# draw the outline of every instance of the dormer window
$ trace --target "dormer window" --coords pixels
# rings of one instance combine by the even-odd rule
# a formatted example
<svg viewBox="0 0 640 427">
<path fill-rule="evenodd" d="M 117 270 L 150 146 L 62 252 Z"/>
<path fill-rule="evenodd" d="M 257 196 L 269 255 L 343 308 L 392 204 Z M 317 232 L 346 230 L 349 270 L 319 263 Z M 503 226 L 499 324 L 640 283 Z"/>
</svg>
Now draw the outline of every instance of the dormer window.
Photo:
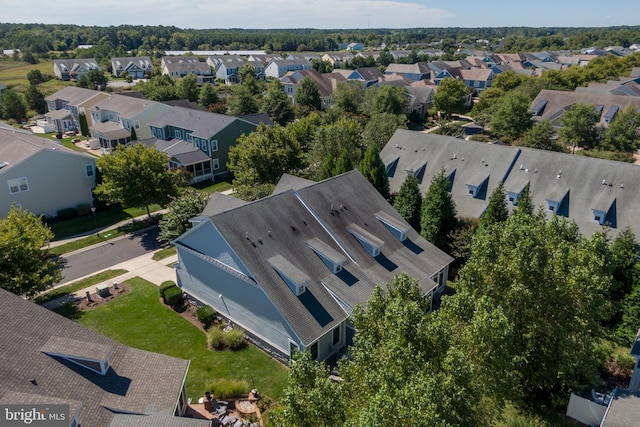
<svg viewBox="0 0 640 427">
<path fill-rule="evenodd" d="M 403 241 L 407 238 L 407 234 L 410 230 L 410 226 L 404 223 L 390 214 L 382 211 L 380 211 L 375 213 L 375 217 L 385 225 L 385 226 L 399 241 Z"/>
<path fill-rule="evenodd" d="M 559 214 L 560 209 L 564 202 L 567 197 L 568 197 L 569 193 L 567 190 L 562 189 L 555 192 L 545 199 L 547 206 L 547 210 L 554 213 Z"/>
<path fill-rule="evenodd" d="M 51 356 L 60 357 L 85 368 L 102 375 L 106 374 L 110 366 L 110 357 L 113 351 L 113 347 L 109 345 L 100 344 L 76 340 L 64 337 L 52 336 L 43 346 L 40 351 Z"/>
<path fill-rule="evenodd" d="M 469 194 L 474 198 L 478 197 L 482 191 L 489 179 L 489 175 L 485 174 L 486 173 L 482 173 L 475 176 L 469 181 L 467 183 L 467 189 Z"/>
<path fill-rule="evenodd" d="M 306 241 L 307 244 L 333 273 L 337 273 L 342 271 L 343 264 L 347 261 L 347 258 L 341 253 L 330 246 L 323 241 L 317 238 L 313 238 Z"/>
<path fill-rule="evenodd" d="M 600 225 L 611 225 L 615 226 L 615 206 L 614 208 L 616 202 L 615 198 L 608 197 L 603 194 L 604 197 L 597 197 L 593 200 L 593 204 L 591 209 L 592 213 L 592 220 L 596 222 Z"/>
<path fill-rule="evenodd" d="M 303 272 L 282 256 L 280 254 L 268 259 L 269 263 L 272 267 L 279 275 L 296 296 L 298 296 L 305 292 L 307 286 L 311 281 L 310 277 Z"/>
<path fill-rule="evenodd" d="M 384 241 L 378 238 L 372 234 L 356 224 L 352 224 L 347 227 L 347 231 L 349 231 L 370 255 L 374 257 L 378 256 L 380 253 L 380 251 L 384 244 Z"/>
</svg>

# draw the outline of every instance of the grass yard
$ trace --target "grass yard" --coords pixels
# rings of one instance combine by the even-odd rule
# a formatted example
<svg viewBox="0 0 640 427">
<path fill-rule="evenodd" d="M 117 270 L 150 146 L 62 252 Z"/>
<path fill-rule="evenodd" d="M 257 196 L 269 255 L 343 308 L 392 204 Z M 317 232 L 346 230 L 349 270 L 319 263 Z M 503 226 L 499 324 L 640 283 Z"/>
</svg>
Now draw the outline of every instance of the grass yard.
<svg viewBox="0 0 640 427">
<path fill-rule="evenodd" d="M 155 261 L 160 261 L 162 260 L 170 257 L 177 254 L 177 250 L 175 246 L 169 246 L 171 247 L 164 248 L 160 250 L 155 252 L 151 258 Z"/>
<path fill-rule="evenodd" d="M 192 185 L 192 187 L 200 191 L 208 194 L 212 194 L 215 192 L 222 192 L 228 190 L 232 188 L 232 179 L 230 176 L 221 181 L 217 181 L 212 184 L 210 180 L 205 181 Z"/>
<path fill-rule="evenodd" d="M 67 285 L 56 288 L 42 294 L 35 298 L 34 302 L 40 305 L 52 300 L 68 295 L 72 293 L 121 275 L 127 273 L 128 271 L 124 269 L 116 269 L 112 270 L 106 270 L 102 272 Z"/>
<path fill-rule="evenodd" d="M 133 287 L 130 292 L 93 310 L 84 312 L 76 317 L 77 322 L 129 346 L 180 358 L 192 360 L 186 382 L 188 396 L 196 399 L 204 393 L 206 385 L 215 379 L 227 379 L 246 380 L 250 387 L 255 386 L 261 394 L 277 399 L 281 399 L 287 376 L 287 368 L 257 348 L 251 345 L 239 351 L 208 351 L 205 334 L 195 326 L 161 303 L 157 287 L 141 278 L 136 278 L 126 281 Z"/>
<path fill-rule="evenodd" d="M 13 90 L 17 92 L 25 92 L 29 84 L 26 75 L 30 70 L 37 69 L 46 75 L 53 75 L 53 61 L 44 61 L 37 64 L 17 63 L 13 62 L 9 63 L 0 63 L 0 81 Z M 66 86 L 75 86 L 75 83 L 61 81 L 54 77 L 52 80 L 39 84 L 38 88 L 43 92 L 45 96 L 52 94 Z"/>
</svg>

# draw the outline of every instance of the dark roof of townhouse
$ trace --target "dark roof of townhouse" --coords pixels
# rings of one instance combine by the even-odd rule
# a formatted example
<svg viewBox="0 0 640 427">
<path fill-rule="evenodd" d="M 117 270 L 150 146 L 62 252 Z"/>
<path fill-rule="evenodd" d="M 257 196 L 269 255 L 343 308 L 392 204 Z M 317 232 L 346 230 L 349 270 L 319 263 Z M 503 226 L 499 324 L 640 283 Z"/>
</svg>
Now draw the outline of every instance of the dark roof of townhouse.
<svg viewBox="0 0 640 427">
<path fill-rule="evenodd" d="M 254 279 L 296 332 L 303 342 L 311 343 L 334 328 L 347 318 L 346 313 L 324 287 L 319 279 L 327 275 L 328 269 L 310 248 L 303 249 L 307 240 L 326 234 L 320 225 L 298 200 L 293 192 L 291 191 L 262 199 L 246 205 L 217 214 L 210 219 L 233 250 L 240 258 Z M 288 286 L 280 274 L 286 275 L 307 288 L 302 294 L 296 295 Z"/>
<path fill-rule="evenodd" d="M 160 105 L 168 109 L 169 107 L 161 103 L 150 100 L 116 94 L 114 94 L 92 106 L 88 109 L 91 111 L 95 111 L 104 110 L 117 112 L 120 117 L 125 118 L 131 118 L 152 107 Z"/>
<path fill-rule="evenodd" d="M 179 163 L 184 166 L 207 161 L 211 159 L 209 156 L 191 143 L 183 140 L 178 140 L 174 139 L 170 141 L 154 138 L 149 138 L 139 142 L 148 147 L 152 147 L 167 154 L 169 158 Z"/>
<path fill-rule="evenodd" d="M 53 64 L 63 71 L 69 73 L 76 70 L 81 67 L 87 70 L 96 69 L 101 69 L 94 58 L 83 58 L 81 59 L 61 59 L 53 60 Z"/>
<path fill-rule="evenodd" d="M 366 304 L 377 284 L 383 286 L 392 281 L 394 276 L 404 272 L 417 279 L 423 291 L 428 292 L 437 285 L 429 278 L 450 263 L 453 259 L 418 235 L 358 171 L 356 170 L 316 183 L 289 176 L 283 177 L 281 184 L 289 188 L 257 201 L 234 208 L 228 206 L 216 207 L 219 212 L 209 218 L 246 267 L 248 273 L 263 290 L 304 342 L 311 343 L 348 317 L 344 307 L 338 304 L 334 295 L 350 307 Z M 297 296 L 288 286 L 280 274 L 306 286 L 306 291 Z M 342 271 L 334 273 L 321 259 L 319 253 L 342 265 Z M 380 248 L 380 254 L 374 257 L 359 241 L 358 237 Z M 409 238 L 401 242 L 389 228 L 389 224 L 404 231 Z"/>
<path fill-rule="evenodd" d="M 215 192 L 211 197 L 208 202 L 204 209 L 201 213 L 201 216 L 213 216 L 225 211 L 239 207 L 248 204 L 248 202 L 238 198 L 218 192 Z"/>
<path fill-rule="evenodd" d="M 369 81 L 380 80 L 384 78 L 384 76 L 382 72 L 376 67 L 366 67 L 362 68 L 355 69 L 362 77 L 365 81 Z"/>
<path fill-rule="evenodd" d="M 128 347 L 22 298 L 0 289 L 0 340 L 3 344 L 0 348 L 0 402 L 5 404 L 24 403 L 23 395 L 36 396 L 40 399 L 45 399 L 68 402 L 73 409 L 79 407 L 78 420 L 80 424 L 88 426 L 108 426 L 116 412 L 135 414 L 173 414 L 188 370 L 189 361 L 175 358 Z M 103 375 L 85 366 L 95 366 L 108 359 L 108 371 Z M 93 361 L 79 364 L 86 359 Z"/>
<path fill-rule="evenodd" d="M 238 117 L 241 119 L 247 121 L 256 125 L 264 124 L 268 126 L 273 126 L 274 124 L 273 120 L 265 113 L 256 113 L 240 116 Z"/>
<path fill-rule="evenodd" d="M 385 71 L 385 74 L 425 74 L 430 73 L 431 70 L 426 62 L 420 62 L 413 64 L 406 64 L 392 63 L 388 65 Z"/>
<path fill-rule="evenodd" d="M 347 81 L 341 74 L 329 73 L 322 74 L 312 69 L 304 70 L 290 71 L 282 78 L 297 84 L 305 77 L 311 78 L 314 82 L 318 90 L 321 97 L 325 98 L 330 96 L 338 83 Z"/>
<path fill-rule="evenodd" d="M 36 136 L 27 131 L 23 131 L 15 129 L 11 129 L 0 127 L 0 172 L 4 172 L 25 159 L 42 150 L 48 150 L 57 151 L 70 155 L 83 156 L 91 159 L 89 155 L 77 152 L 67 148 L 55 141 Z"/>
<path fill-rule="evenodd" d="M 151 59 L 147 56 L 142 56 L 140 57 L 117 57 L 111 58 L 111 62 L 121 69 L 126 70 L 130 65 L 134 65 L 140 68 L 145 69 L 152 69 L 152 63 Z"/>
<path fill-rule="evenodd" d="M 48 101 L 59 100 L 67 101 L 66 102 L 71 105 L 76 105 L 86 101 L 103 92 L 78 87 L 72 86 L 67 86 L 44 98 Z"/>
<path fill-rule="evenodd" d="M 489 197 L 496 186 L 506 177 L 516 158 L 518 148 L 463 140 L 455 138 L 406 130 L 397 130 L 379 155 L 387 167 L 391 191 L 397 192 L 411 170 L 418 179 L 422 193 L 426 192 L 434 175 L 437 175 L 444 167 L 446 176 L 450 176 L 453 182 L 451 193 L 456 205 L 458 216 L 465 217 L 480 217 L 487 206 Z M 469 194 L 469 186 L 477 186 L 481 187 L 475 197 Z"/>
<path fill-rule="evenodd" d="M 636 427 L 640 418 L 640 393 L 633 393 L 627 390 L 616 389 L 616 391 L 610 403 L 609 407 L 601 424 L 601 427 Z"/>
<path fill-rule="evenodd" d="M 609 111 L 621 111 L 630 105 L 640 110 L 640 97 L 620 95 L 614 95 L 596 92 L 572 92 L 552 90 L 542 90 L 530 105 L 534 113 L 534 119 L 539 120 L 548 120 L 557 125 L 560 125 L 560 121 L 563 114 L 574 104 L 579 103 L 596 106 L 600 112 L 599 126 L 606 126 L 607 122 L 607 115 Z M 541 112 L 539 107 L 544 103 Z"/>
<path fill-rule="evenodd" d="M 284 173 L 279 180 L 272 194 L 278 194 L 290 190 L 296 190 L 315 184 L 315 181 L 310 180 L 285 173 Z"/>
<path fill-rule="evenodd" d="M 216 135 L 239 118 L 232 116 L 197 110 L 180 107 L 173 107 L 165 113 L 160 116 L 149 123 L 150 126 L 161 128 L 167 126 L 171 126 L 191 130 L 193 136 L 201 138 L 208 139 Z"/>
</svg>

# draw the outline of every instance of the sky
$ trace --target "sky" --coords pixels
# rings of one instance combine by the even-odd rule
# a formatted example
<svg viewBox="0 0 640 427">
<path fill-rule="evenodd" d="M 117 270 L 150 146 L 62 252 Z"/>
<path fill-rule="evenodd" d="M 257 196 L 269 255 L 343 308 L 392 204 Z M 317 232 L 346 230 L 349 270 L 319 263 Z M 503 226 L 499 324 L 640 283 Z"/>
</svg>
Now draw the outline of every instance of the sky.
<svg viewBox="0 0 640 427">
<path fill-rule="evenodd" d="M 433 2 L 425 0 L 233 0 L 111 0 L 106 1 L 78 0 L 28 0 L 23 4 L 15 0 L 0 0 L 0 23 L 34 23 L 108 26 L 125 24 L 138 25 L 171 25 L 186 29 L 240 28 L 261 29 L 301 28 L 338 29 L 441 27 L 492 27 L 515 26 L 544 27 L 596 27 L 626 25 L 640 25 L 640 1 L 621 0 L 462 0 Z"/>
</svg>

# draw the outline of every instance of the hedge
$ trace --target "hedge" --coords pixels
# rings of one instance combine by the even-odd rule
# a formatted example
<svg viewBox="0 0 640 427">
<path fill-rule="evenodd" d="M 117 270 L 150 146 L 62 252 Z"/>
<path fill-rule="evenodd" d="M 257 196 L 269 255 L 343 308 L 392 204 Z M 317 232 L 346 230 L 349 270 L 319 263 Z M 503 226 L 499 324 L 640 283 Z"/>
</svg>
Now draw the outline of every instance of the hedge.
<svg viewBox="0 0 640 427">
<path fill-rule="evenodd" d="M 231 331 L 224 333 L 223 338 L 224 343 L 226 347 L 232 350 L 236 350 L 242 348 L 246 345 L 245 336 L 242 330 L 238 329 L 232 329 Z"/>
<path fill-rule="evenodd" d="M 174 286 L 167 288 L 164 293 L 164 300 L 167 305 L 174 306 L 180 304 L 183 300 L 183 296 L 182 289 L 175 285 Z"/>
<path fill-rule="evenodd" d="M 159 287 L 159 292 L 161 297 L 165 298 L 165 296 L 164 294 L 166 289 L 170 288 L 177 285 L 172 281 L 164 281 Z"/>
<path fill-rule="evenodd" d="M 196 311 L 196 315 L 199 322 L 206 326 L 210 325 L 214 320 L 216 312 L 211 306 L 207 305 L 201 307 Z"/>
</svg>

